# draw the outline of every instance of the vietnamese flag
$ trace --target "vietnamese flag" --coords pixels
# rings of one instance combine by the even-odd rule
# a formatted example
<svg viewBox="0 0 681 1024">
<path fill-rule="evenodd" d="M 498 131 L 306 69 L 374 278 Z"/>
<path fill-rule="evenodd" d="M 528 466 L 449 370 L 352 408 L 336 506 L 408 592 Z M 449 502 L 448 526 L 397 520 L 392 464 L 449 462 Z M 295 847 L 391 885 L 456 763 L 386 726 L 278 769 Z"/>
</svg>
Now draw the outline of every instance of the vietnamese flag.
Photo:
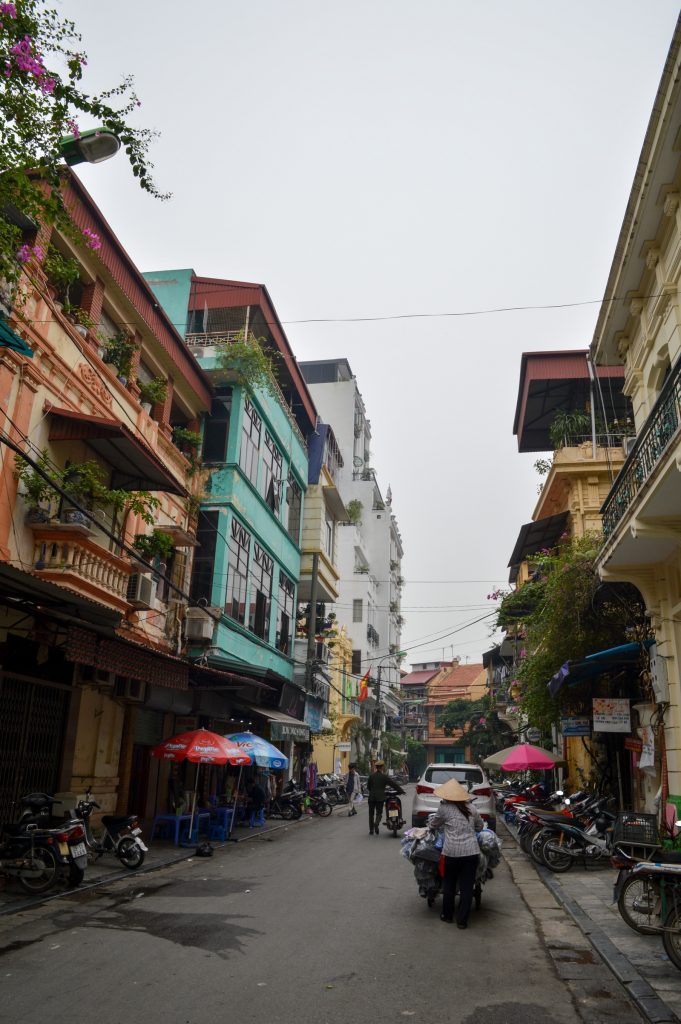
<svg viewBox="0 0 681 1024">
<path fill-rule="evenodd" d="M 370 676 L 370 670 L 369 668 L 360 681 L 358 694 L 356 700 L 360 702 L 367 700 L 369 696 L 368 688 L 368 684 Z"/>
</svg>

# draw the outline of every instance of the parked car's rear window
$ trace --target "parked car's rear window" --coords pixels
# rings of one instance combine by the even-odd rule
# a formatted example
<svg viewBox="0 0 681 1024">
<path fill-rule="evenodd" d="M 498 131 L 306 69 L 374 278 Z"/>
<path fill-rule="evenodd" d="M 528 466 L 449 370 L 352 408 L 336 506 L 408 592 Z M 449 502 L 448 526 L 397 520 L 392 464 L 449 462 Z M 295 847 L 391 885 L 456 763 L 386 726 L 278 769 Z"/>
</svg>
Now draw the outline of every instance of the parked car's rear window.
<svg viewBox="0 0 681 1024">
<path fill-rule="evenodd" d="M 453 778 L 462 783 L 468 783 L 469 785 L 477 785 L 483 781 L 483 772 L 478 768 L 459 768 L 431 767 L 426 769 L 425 781 L 439 785 L 441 785 Z"/>
</svg>

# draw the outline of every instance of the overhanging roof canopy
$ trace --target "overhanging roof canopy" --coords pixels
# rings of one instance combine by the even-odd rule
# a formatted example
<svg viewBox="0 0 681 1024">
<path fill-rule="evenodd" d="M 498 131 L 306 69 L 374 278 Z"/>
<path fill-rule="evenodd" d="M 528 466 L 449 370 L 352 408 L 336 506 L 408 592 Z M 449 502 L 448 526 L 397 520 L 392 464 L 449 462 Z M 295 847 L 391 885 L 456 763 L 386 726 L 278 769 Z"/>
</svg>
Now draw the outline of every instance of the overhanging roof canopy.
<svg viewBox="0 0 681 1024">
<path fill-rule="evenodd" d="M 567 526 L 569 513 L 566 511 L 525 524 L 521 528 L 512 554 L 508 564 L 509 568 L 516 566 L 530 556 L 545 548 L 550 548 L 554 547 Z"/>
<path fill-rule="evenodd" d="M 119 612 L 46 579 L 41 578 L 31 572 L 19 569 L 7 563 L 0 562 L 0 592 L 2 603 L 9 607 L 32 606 L 37 610 L 47 611 L 52 610 L 81 619 L 84 624 L 110 628 L 112 633 L 119 624 L 122 616 Z"/>
<path fill-rule="evenodd" d="M 582 659 L 566 662 L 548 682 L 547 687 L 551 696 L 555 697 L 565 685 L 575 685 L 585 680 L 607 672 L 622 665 L 634 664 L 643 652 L 653 644 L 654 640 L 650 639 L 640 643 L 636 642 L 618 646 L 591 654 Z"/>
<path fill-rule="evenodd" d="M 122 423 L 61 408 L 52 408 L 50 412 L 51 422 L 49 436 L 50 441 L 83 441 L 101 456 L 114 470 L 112 486 L 116 488 L 165 492 L 183 495 L 187 493 L 150 447 Z"/>
<path fill-rule="evenodd" d="M 543 452 L 554 449 L 548 433 L 557 411 L 585 411 L 591 396 L 591 387 L 585 349 L 565 351 L 546 351 L 523 353 L 513 432 L 518 438 L 518 451 L 523 452 Z M 624 373 L 623 366 L 599 367 L 595 370 L 601 382 L 601 392 L 606 408 L 606 419 L 610 422 L 616 419 L 623 425 L 630 411 L 630 401 L 622 392 Z M 599 410 L 601 419 L 604 414 Z"/>
</svg>

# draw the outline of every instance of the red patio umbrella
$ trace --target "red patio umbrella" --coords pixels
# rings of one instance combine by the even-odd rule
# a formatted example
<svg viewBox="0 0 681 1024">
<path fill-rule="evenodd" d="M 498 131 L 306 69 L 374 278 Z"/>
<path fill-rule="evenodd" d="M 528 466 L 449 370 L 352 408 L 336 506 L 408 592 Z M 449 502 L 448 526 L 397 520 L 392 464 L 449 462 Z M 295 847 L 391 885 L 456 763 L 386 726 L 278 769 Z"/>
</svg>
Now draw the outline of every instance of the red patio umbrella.
<svg viewBox="0 0 681 1024">
<path fill-rule="evenodd" d="M 152 749 L 152 756 L 160 759 L 178 762 L 186 760 L 198 764 L 189 832 L 191 838 L 198 786 L 198 777 L 201 764 L 229 764 L 242 766 L 250 764 L 252 759 L 243 749 L 225 737 L 204 729 L 199 729 L 183 733 L 165 740 Z"/>
</svg>

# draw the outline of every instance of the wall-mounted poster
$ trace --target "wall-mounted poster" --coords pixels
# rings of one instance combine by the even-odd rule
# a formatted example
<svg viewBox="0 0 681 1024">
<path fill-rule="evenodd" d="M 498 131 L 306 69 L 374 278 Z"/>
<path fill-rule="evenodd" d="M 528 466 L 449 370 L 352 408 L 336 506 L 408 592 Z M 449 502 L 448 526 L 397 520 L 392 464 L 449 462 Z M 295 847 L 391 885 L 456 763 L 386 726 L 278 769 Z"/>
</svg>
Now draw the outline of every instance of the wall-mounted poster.
<svg viewBox="0 0 681 1024">
<path fill-rule="evenodd" d="M 630 711 L 630 699 L 604 698 L 593 698 L 593 732 L 604 732 L 631 733 Z"/>
</svg>

